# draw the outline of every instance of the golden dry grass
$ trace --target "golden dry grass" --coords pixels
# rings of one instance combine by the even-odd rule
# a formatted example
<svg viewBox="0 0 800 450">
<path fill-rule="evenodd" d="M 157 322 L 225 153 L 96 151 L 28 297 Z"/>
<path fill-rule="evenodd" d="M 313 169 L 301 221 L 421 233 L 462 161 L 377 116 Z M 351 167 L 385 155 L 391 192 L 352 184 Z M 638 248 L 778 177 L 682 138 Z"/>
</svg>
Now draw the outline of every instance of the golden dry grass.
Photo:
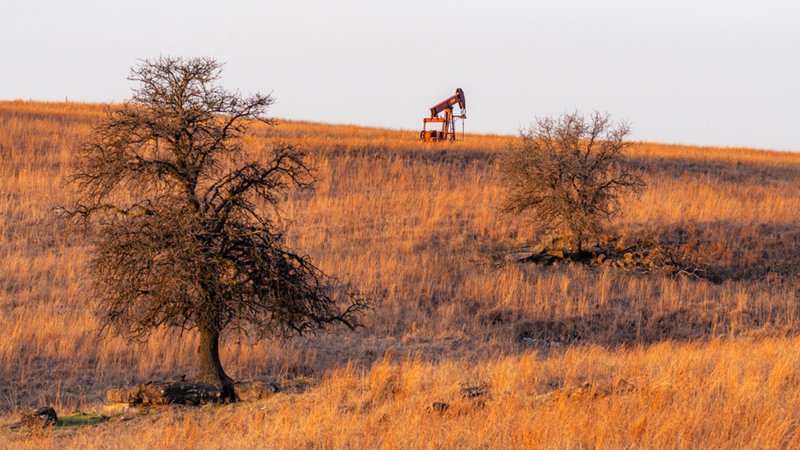
<svg viewBox="0 0 800 450">
<path fill-rule="evenodd" d="M 314 193 L 290 195 L 284 206 L 290 246 L 310 255 L 326 272 L 353 283 L 376 302 L 365 329 L 280 342 L 226 342 L 222 355 L 229 373 L 240 379 L 309 379 L 316 386 L 304 394 L 282 394 L 260 404 L 172 411 L 84 430 L 39 437 L 0 432 L 0 447 L 264 447 L 459 447 L 636 447 L 776 448 L 793 446 L 800 410 L 800 362 L 797 355 L 800 290 L 800 154 L 742 149 L 706 148 L 640 143 L 626 161 L 643 168 L 649 188 L 614 225 L 616 242 L 623 246 L 644 236 L 672 243 L 708 266 L 717 282 L 654 275 L 641 276 L 610 268 L 498 264 L 494 255 L 534 240 L 521 220 L 500 215 L 495 208 L 500 195 L 493 158 L 505 149 L 512 137 L 473 135 L 454 145 L 420 146 L 414 132 L 289 122 L 269 130 L 261 128 L 248 142 L 256 152 L 273 138 L 305 147 L 320 173 Z M 131 346 L 117 338 L 97 338 L 97 325 L 80 282 L 86 257 L 85 243 L 66 235 L 56 209 L 74 198 L 65 183 L 76 149 L 102 111 L 97 105 L 0 102 L 0 330 L 0 410 L 10 422 L 20 410 L 34 404 L 54 404 L 59 412 L 99 407 L 106 387 L 192 373 L 195 336 L 158 332 L 147 344 Z M 458 396 L 462 384 L 486 386 L 489 393 L 481 408 Z M 435 400 L 452 403 L 443 416 L 427 410 Z"/>
<path fill-rule="evenodd" d="M 23 448 L 86 448 L 99 447 L 132 448 L 728 448 L 795 448 L 800 445 L 798 383 L 799 354 L 793 347 L 800 344 L 797 339 L 768 339 L 756 342 L 715 340 L 704 344 L 663 343 L 616 353 L 596 346 L 573 349 L 544 360 L 531 353 L 482 361 L 478 364 L 468 361 L 377 363 L 367 373 L 347 367 L 329 372 L 319 386 L 307 393 L 277 395 L 263 402 L 235 406 L 169 410 L 123 422 L 110 422 L 75 433 L 58 433 L 11 441 Z M 484 387 L 492 394 L 485 399 L 462 398 L 460 380 Z M 449 408 L 442 413 L 430 410 L 432 400 L 449 402 Z"/>
</svg>

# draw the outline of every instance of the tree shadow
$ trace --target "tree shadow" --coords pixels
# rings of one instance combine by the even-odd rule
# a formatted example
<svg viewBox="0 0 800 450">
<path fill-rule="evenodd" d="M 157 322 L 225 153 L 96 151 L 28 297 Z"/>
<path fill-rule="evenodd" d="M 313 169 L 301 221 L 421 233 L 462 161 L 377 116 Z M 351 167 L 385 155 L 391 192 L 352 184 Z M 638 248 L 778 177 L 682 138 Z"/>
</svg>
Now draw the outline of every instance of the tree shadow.
<svg viewBox="0 0 800 450">
<path fill-rule="evenodd" d="M 756 280 L 790 278 L 800 275 L 800 224 L 793 223 L 771 222 L 752 224 L 723 220 L 721 221 L 693 222 L 668 225 L 653 229 L 643 227 L 633 233 L 638 237 L 630 245 L 657 246 L 670 249 L 675 258 L 680 258 L 694 266 L 701 267 L 706 279 L 715 283 L 720 283 L 731 280 Z M 617 238 L 616 245 L 621 240 Z"/>
<path fill-rule="evenodd" d="M 800 178 L 800 165 L 780 165 L 773 163 L 756 161 L 726 160 L 685 157 L 643 156 L 627 155 L 621 163 L 628 169 L 641 169 L 646 173 L 674 178 L 691 177 L 704 177 L 725 183 L 757 183 L 761 185 L 770 185 L 779 182 L 793 181 Z"/>
<path fill-rule="evenodd" d="M 598 345 L 610 348 L 637 345 L 650 345 L 666 341 L 684 342 L 710 339 L 715 337 L 746 333 L 758 330 L 771 330 L 782 335 L 798 335 L 798 330 L 785 328 L 786 321 L 800 319 L 800 313 L 773 308 L 768 311 L 726 312 L 711 313 L 700 309 L 681 308 L 676 310 L 660 312 L 642 310 L 635 314 L 606 310 L 588 315 L 556 319 L 541 319 L 522 321 L 512 325 L 514 339 L 522 351 L 529 348 L 545 350 L 555 347 L 582 344 Z"/>
<path fill-rule="evenodd" d="M 419 147 L 400 148 L 389 151 L 384 147 L 380 146 L 347 147 L 342 146 L 326 150 L 320 154 L 331 159 L 344 157 L 382 161 L 401 159 L 409 161 L 418 161 L 433 164 L 451 163 L 465 166 L 475 163 L 481 163 L 492 164 L 497 155 L 495 152 L 474 149 L 433 147 L 429 148 Z"/>
<path fill-rule="evenodd" d="M 703 177 L 726 183 L 757 183 L 761 186 L 800 179 L 800 164 L 780 164 L 768 161 L 754 161 L 732 160 L 683 156 L 676 157 L 627 154 L 619 162 L 627 170 L 640 170 L 644 173 L 678 179 L 685 177 Z M 343 145 L 335 145 L 319 153 L 328 158 L 339 158 L 343 157 L 382 160 L 402 159 L 419 161 L 434 164 L 450 163 L 467 166 L 475 163 L 492 165 L 503 152 L 495 150 L 484 150 L 479 148 L 411 146 L 389 150 L 379 145 L 369 145 L 354 147 Z"/>
</svg>

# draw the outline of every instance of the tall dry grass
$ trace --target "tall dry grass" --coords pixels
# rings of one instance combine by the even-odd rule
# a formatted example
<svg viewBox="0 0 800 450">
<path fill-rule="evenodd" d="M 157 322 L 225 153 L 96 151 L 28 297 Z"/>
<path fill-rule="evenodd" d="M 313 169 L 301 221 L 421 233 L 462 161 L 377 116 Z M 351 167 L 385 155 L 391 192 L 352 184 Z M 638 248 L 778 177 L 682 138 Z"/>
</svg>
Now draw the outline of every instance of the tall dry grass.
<svg viewBox="0 0 800 450">
<path fill-rule="evenodd" d="M 110 425 L 52 441 L 58 446 L 106 445 L 112 438 L 139 448 L 185 442 L 187 446 L 247 446 L 269 437 L 276 447 L 318 442 L 327 447 L 394 446 L 553 446 L 728 446 L 785 447 L 795 430 L 798 365 L 792 349 L 797 346 L 800 257 L 800 154 L 639 143 L 625 162 L 641 168 L 650 189 L 628 203 L 627 214 L 612 225 L 618 246 L 646 237 L 675 245 L 717 274 L 715 282 L 655 275 L 642 276 L 615 269 L 567 266 L 549 267 L 503 263 L 497 255 L 535 240 L 522 220 L 497 213 L 500 194 L 494 159 L 514 138 L 473 134 L 455 145 L 421 146 L 413 132 L 292 122 L 270 129 L 261 128 L 247 142 L 257 152 L 276 139 L 306 148 L 320 178 L 314 193 L 292 193 L 284 204 L 289 246 L 309 254 L 326 272 L 351 282 L 376 303 L 364 329 L 276 342 L 225 341 L 223 359 L 230 374 L 240 379 L 308 378 L 322 382 L 303 396 L 279 396 L 262 405 L 171 413 L 154 421 L 136 421 L 122 430 Z M 97 334 L 98 326 L 81 283 L 87 243 L 66 234 L 57 209 L 74 198 L 66 182 L 79 144 L 103 112 L 99 105 L 0 102 L 0 331 L 0 411 L 10 414 L 33 404 L 55 404 L 59 411 L 96 407 L 107 387 L 192 373 L 196 336 L 160 331 L 141 346 Z M 486 383 L 492 398 L 476 410 L 455 395 L 460 383 Z M 244 437 L 221 441 L 207 440 L 218 422 L 244 432 Z M 432 401 L 452 398 L 453 409 L 440 418 L 425 411 Z M 567 395 L 586 380 L 599 395 Z M 624 394 L 614 390 L 622 378 L 638 387 Z M 394 363 L 381 363 L 387 349 L 395 355 Z M 17 445 L 39 444 L 1 435 Z M 544 402 L 539 395 L 556 392 Z"/>
<path fill-rule="evenodd" d="M 668 342 L 616 352 L 596 346 L 574 348 L 544 360 L 531 353 L 477 361 L 451 360 L 435 363 L 413 360 L 396 363 L 381 361 L 365 371 L 348 366 L 329 371 L 319 386 L 304 394 L 284 394 L 253 404 L 195 409 L 179 408 L 134 418 L 124 422 L 111 421 L 76 433 L 46 433 L 40 436 L 5 436 L 7 443 L 24 448 L 430 448 L 796 448 L 800 443 L 800 394 L 798 339 L 714 340 L 707 343 L 677 344 Z M 463 396 L 464 383 L 488 393 L 475 399 Z M 448 403 L 443 412 L 432 408 L 432 401 Z"/>
</svg>

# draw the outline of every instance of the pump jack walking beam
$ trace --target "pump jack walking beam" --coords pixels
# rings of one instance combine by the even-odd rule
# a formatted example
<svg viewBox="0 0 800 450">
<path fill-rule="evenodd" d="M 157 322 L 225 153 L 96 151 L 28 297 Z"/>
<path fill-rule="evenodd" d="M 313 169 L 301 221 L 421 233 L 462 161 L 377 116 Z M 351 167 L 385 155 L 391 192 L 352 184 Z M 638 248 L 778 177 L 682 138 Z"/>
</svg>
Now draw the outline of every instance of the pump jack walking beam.
<svg viewBox="0 0 800 450">
<path fill-rule="evenodd" d="M 430 108 L 431 116 L 423 119 L 423 129 L 420 133 L 420 139 L 426 142 L 455 141 L 456 139 L 455 118 L 466 119 L 466 105 L 464 91 L 459 87 L 455 94 Z M 427 130 L 427 123 L 441 123 L 441 130 Z M 460 110 L 460 114 L 453 114 L 453 107 L 458 105 Z M 444 117 L 439 117 L 441 113 Z"/>
</svg>

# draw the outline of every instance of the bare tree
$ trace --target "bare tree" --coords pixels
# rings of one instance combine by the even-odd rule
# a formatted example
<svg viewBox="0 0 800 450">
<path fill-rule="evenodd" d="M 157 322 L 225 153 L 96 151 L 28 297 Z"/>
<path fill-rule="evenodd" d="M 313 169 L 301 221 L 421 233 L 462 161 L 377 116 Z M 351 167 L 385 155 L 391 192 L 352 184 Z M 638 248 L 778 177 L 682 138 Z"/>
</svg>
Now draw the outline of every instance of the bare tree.
<svg viewBox="0 0 800 450">
<path fill-rule="evenodd" d="M 625 123 L 613 124 L 608 114 L 594 113 L 587 119 L 575 112 L 558 117 L 537 119 L 536 125 L 520 132 L 520 138 L 500 160 L 500 173 L 507 192 L 502 205 L 504 212 L 527 213 L 536 230 L 560 233 L 563 238 L 571 239 L 580 254 L 586 238 L 595 237 L 604 231 L 611 217 L 620 211 L 622 195 L 629 191 L 637 191 L 645 186 L 640 177 L 620 164 L 623 152 L 630 144 L 625 140 L 631 128 Z"/>
<path fill-rule="evenodd" d="M 277 205 L 289 187 L 310 188 L 313 174 L 301 151 L 289 145 L 279 145 L 257 156 L 245 151 L 242 138 L 256 121 L 273 124 L 264 114 L 273 101 L 269 95 L 255 94 L 247 98 L 218 86 L 221 64 L 210 58 L 191 59 L 164 57 L 145 61 L 132 69 L 130 79 L 139 83 L 130 100 L 111 109 L 82 150 L 81 162 L 75 176 L 80 196 L 74 213 L 90 227 L 94 250 L 91 268 L 93 295 L 103 323 L 130 339 L 142 338 L 163 325 L 199 331 L 199 381 L 221 385 L 229 395 L 232 381 L 222 368 L 219 355 L 220 335 L 224 332 L 244 333 L 258 337 L 286 337 L 340 323 L 352 328 L 366 301 L 335 284 L 305 257 L 286 250 L 279 226 Z"/>
</svg>

